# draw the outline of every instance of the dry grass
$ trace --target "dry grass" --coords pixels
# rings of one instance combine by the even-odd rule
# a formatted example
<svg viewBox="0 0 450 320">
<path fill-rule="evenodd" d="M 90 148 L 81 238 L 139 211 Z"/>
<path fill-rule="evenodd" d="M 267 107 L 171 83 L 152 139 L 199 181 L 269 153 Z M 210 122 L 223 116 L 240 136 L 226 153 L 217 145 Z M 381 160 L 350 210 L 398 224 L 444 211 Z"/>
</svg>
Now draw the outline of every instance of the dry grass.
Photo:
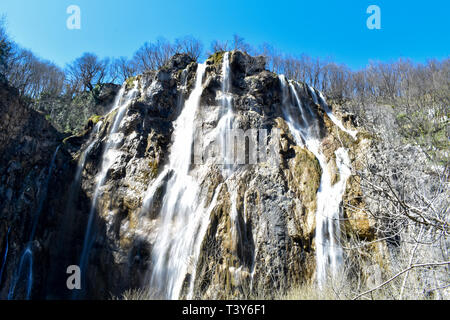
<svg viewBox="0 0 450 320">
<path fill-rule="evenodd" d="M 349 282 L 348 286 L 337 288 L 338 287 L 328 286 L 320 289 L 314 284 L 305 284 L 288 289 L 286 292 L 277 292 L 274 297 L 267 298 L 260 294 L 246 297 L 249 300 L 334 300 L 350 300 L 357 296 L 363 290 L 353 290 Z M 384 287 L 359 298 L 361 300 L 397 300 L 399 296 L 399 283 L 392 283 L 392 284 Z M 151 296 L 147 290 L 141 289 L 137 289 L 133 290 L 128 290 L 123 293 L 121 297 L 115 297 L 114 300 L 152 300 Z M 426 300 L 430 300 L 442 298 L 435 295 L 423 294 L 416 294 L 418 295 L 404 297 L 404 299 Z M 448 287 L 446 290 L 448 295 Z"/>
<path fill-rule="evenodd" d="M 350 300 L 356 298 L 360 300 L 444 300 L 450 299 L 450 289 L 447 266 L 443 265 L 433 268 L 428 266 L 411 269 L 403 273 L 411 259 L 402 249 L 395 257 L 391 257 L 390 267 L 384 270 L 363 264 L 358 271 L 343 267 L 336 277 L 326 279 L 324 287 L 320 289 L 315 281 L 311 280 L 299 285 L 295 285 L 285 290 L 279 290 L 274 293 L 273 289 L 265 288 L 259 288 L 252 292 L 242 287 L 241 295 L 224 296 L 220 299 L 271 300 Z M 114 299 L 125 300 L 147 300 L 162 299 L 153 295 L 149 289 L 126 290 L 121 296 Z M 431 260 L 421 252 L 419 256 L 425 260 Z M 198 296 L 193 299 L 204 299 Z"/>
<path fill-rule="evenodd" d="M 149 291 L 145 289 L 129 289 L 123 293 L 121 297 L 116 297 L 115 300 L 151 300 L 151 295 Z"/>
<path fill-rule="evenodd" d="M 321 290 L 315 285 L 305 284 L 300 286 L 291 288 L 285 293 L 281 293 L 276 295 L 275 299 L 278 300 L 339 300 L 345 298 L 340 294 L 334 291 L 332 287 L 327 287 Z"/>
</svg>

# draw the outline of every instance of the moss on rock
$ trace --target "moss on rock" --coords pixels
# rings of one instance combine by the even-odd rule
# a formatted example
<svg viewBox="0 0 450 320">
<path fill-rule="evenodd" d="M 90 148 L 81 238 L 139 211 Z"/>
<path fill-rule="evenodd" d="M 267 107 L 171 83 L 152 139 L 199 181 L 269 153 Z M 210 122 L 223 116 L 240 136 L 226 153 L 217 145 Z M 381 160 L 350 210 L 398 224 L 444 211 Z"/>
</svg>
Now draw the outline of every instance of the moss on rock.
<svg viewBox="0 0 450 320">
<path fill-rule="evenodd" d="M 319 162 L 315 156 L 309 150 L 296 146 L 294 148 L 295 152 L 295 156 L 292 169 L 293 177 L 292 183 L 294 184 L 294 188 L 301 194 L 302 201 L 310 210 L 315 211 L 316 203 L 316 195 L 319 188 L 322 172 Z"/>
<path fill-rule="evenodd" d="M 215 66 L 220 65 L 222 62 L 224 57 L 225 51 L 220 51 L 216 52 L 209 57 L 206 62 L 208 65 L 212 65 L 211 64 Z"/>
<path fill-rule="evenodd" d="M 150 160 L 148 164 L 150 168 L 151 179 L 152 178 L 156 178 L 159 169 L 159 165 L 158 161 L 154 160 Z"/>
<path fill-rule="evenodd" d="M 133 88 L 134 87 L 134 83 L 137 78 L 136 76 L 131 76 L 133 77 L 130 77 L 125 80 L 126 84 L 126 89 L 128 90 Z"/>
<path fill-rule="evenodd" d="M 88 120 L 88 123 L 92 123 L 94 125 L 98 123 L 102 118 L 102 116 L 100 115 L 95 115 L 91 116 Z"/>
</svg>

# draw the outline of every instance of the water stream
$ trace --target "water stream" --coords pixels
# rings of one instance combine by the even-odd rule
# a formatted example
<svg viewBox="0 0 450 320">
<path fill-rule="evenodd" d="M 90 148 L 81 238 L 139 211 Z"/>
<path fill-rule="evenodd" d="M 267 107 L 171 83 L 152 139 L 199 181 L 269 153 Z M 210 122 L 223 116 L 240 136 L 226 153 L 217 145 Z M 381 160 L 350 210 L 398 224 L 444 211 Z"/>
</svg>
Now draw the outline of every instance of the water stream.
<svg viewBox="0 0 450 320">
<path fill-rule="evenodd" d="M 174 124 L 174 130 L 172 136 L 173 143 L 171 147 L 168 166 L 156 180 L 162 180 L 170 171 L 170 177 L 167 182 L 167 192 L 164 196 L 160 212 L 161 221 L 160 232 L 158 233 L 152 255 L 154 265 L 149 284 L 162 296 L 170 299 L 177 299 L 180 295 L 185 277 L 193 258 L 192 254 L 196 246 L 196 242 L 202 225 L 202 221 L 206 219 L 203 206 L 197 198 L 199 186 L 194 177 L 189 174 L 190 169 L 195 124 L 195 116 L 200 103 L 200 98 L 203 91 L 203 80 L 206 68 L 206 64 L 198 64 L 196 75 L 195 85 L 180 114 Z"/>
<path fill-rule="evenodd" d="M 14 299 L 15 290 L 21 279 L 22 274 L 25 270 L 25 285 L 26 291 L 25 299 L 30 300 L 33 283 L 33 243 L 40 216 L 47 198 L 48 190 L 48 186 L 54 170 L 56 162 L 56 158 L 61 146 L 60 144 L 56 149 L 52 157 L 45 180 L 44 181 L 38 191 L 39 199 L 38 206 L 35 212 L 32 227 L 28 241 L 24 249 L 20 259 L 19 265 L 12 279 L 8 294 L 8 300 Z"/>
<path fill-rule="evenodd" d="M 0 287 L 1 289 L 2 277 L 3 279 L 3 274 L 6 264 L 8 255 L 9 245 L 9 236 L 11 228 L 12 227 L 9 227 L 7 233 L 5 243 L 5 249 L 2 262 L 2 265 L 0 269 Z"/>
<path fill-rule="evenodd" d="M 323 287 L 328 276 L 334 277 L 339 272 L 343 259 L 342 249 L 339 241 L 340 237 L 341 204 L 347 180 L 351 174 L 348 154 L 346 148 L 339 148 L 335 153 L 337 167 L 339 171 L 339 180 L 333 185 L 326 158 L 321 149 L 321 139 L 318 120 L 308 105 L 303 105 L 300 99 L 295 84 L 287 81 L 284 76 L 279 76 L 283 92 L 283 101 L 287 123 L 297 144 L 305 147 L 314 154 L 318 161 L 322 170 L 322 174 L 319 189 L 317 193 L 316 226 L 315 242 L 316 250 L 316 276 L 319 287 Z M 328 108 L 326 112 L 337 126 L 345 129 L 339 121 Z M 309 87 L 314 102 L 318 104 L 319 100 L 314 89 Z M 320 93 L 322 107 L 326 105 L 324 98 Z M 357 134 L 344 129 L 352 136 Z M 299 112 L 300 116 L 295 112 Z"/>
<path fill-rule="evenodd" d="M 82 273 L 85 269 L 89 257 L 89 253 L 94 239 L 93 232 L 93 223 L 98 202 L 102 192 L 102 188 L 107 177 L 109 171 L 112 166 L 119 158 L 122 153 L 118 148 L 124 137 L 122 133 L 119 132 L 119 128 L 129 106 L 138 93 L 138 82 L 135 80 L 134 88 L 125 94 L 126 83 L 125 85 L 124 83 L 116 98 L 110 113 L 116 112 L 115 118 L 107 136 L 102 156 L 100 172 L 96 175 L 96 183 L 89 213 L 80 261 L 79 265 Z M 78 168 L 77 176 L 79 180 L 87 156 L 95 142 L 94 140 L 86 149 L 82 156 L 81 162 Z"/>
</svg>

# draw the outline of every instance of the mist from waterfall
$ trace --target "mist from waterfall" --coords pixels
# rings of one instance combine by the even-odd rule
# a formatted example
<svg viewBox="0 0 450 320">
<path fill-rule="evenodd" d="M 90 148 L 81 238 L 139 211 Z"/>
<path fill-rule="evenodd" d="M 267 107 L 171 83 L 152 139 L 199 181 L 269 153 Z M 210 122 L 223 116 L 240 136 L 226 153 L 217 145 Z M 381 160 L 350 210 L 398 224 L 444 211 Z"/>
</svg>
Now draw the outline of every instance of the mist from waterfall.
<svg viewBox="0 0 450 320">
<path fill-rule="evenodd" d="M 351 174 L 349 157 L 345 148 L 339 148 L 335 153 L 337 166 L 340 179 L 333 185 L 326 158 L 321 149 L 321 139 L 318 120 L 313 111 L 310 109 L 309 104 L 302 104 L 295 83 L 287 81 L 282 74 L 279 78 L 283 93 L 283 105 L 288 126 L 297 144 L 305 147 L 314 154 L 318 161 L 322 170 L 322 174 L 319 188 L 317 194 L 316 225 L 315 241 L 316 253 L 316 277 L 319 287 L 323 287 L 328 276 L 336 276 L 340 269 L 343 259 L 342 249 L 340 243 L 340 234 L 341 204 L 346 185 L 346 181 Z M 309 87 L 314 103 L 319 105 L 319 100 L 313 88 Z M 333 116 L 333 122 L 338 123 L 338 119 Z M 322 95 L 321 97 L 322 106 L 325 103 Z M 343 128 L 342 123 L 338 126 Z"/>
</svg>

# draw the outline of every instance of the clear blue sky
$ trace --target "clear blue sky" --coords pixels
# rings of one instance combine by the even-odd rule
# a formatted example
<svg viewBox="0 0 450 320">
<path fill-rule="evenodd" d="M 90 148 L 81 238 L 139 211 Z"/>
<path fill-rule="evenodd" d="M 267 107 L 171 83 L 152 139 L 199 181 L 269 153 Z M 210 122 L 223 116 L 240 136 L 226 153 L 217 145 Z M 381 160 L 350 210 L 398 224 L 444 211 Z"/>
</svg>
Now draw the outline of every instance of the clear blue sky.
<svg viewBox="0 0 450 320">
<path fill-rule="evenodd" d="M 146 41 L 153 41 L 162 36 L 169 40 L 185 35 L 191 35 L 200 39 L 208 50 L 212 39 L 230 40 L 236 32 L 252 45 L 257 45 L 267 41 L 286 53 L 305 53 L 313 56 L 330 57 L 355 69 L 364 67 L 370 59 L 388 61 L 404 57 L 410 58 L 417 62 L 423 62 L 430 58 L 441 59 L 450 56 L 450 0 L 369 0 L 290 1 L 278 0 L 273 1 L 233 0 L 220 1 L 168 0 L 157 1 L 147 0 L 0 0 L 0 14 L 6 14 L 9 34 L 20 45 L 31 50 L 39 56 L 63 66 L 84 52 L 93 52 L 101 56 L 130 56 Z M 381 30 L 369 30 L 366 26 L 367 15 L 366 10 L 373 3 L 381 8 Z M 81 30 L 70 30 L 66 28 L 66 21 L 69 16 L 66 12 L 67 7 L 73 4 L 81 7 Z"/>
</svg>

